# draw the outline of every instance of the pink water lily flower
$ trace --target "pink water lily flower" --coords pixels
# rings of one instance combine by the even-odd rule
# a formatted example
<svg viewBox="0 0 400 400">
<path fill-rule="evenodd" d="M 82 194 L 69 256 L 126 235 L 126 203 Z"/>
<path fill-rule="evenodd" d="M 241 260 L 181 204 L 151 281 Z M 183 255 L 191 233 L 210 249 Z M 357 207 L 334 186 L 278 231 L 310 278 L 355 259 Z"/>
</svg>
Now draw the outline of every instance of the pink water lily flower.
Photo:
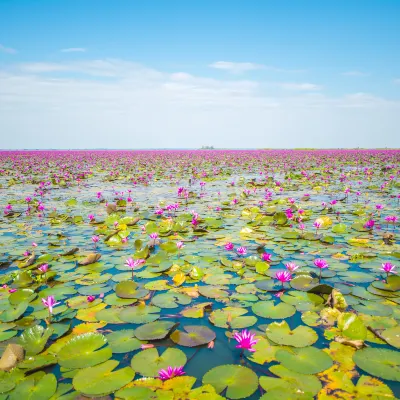
<svg viewBox="0 0 400 400">
<path fill-rule="evenodd" d="M 183 366 L 176 367 L 172 367 L 170 366 L 166 369 L 162 369 L 158 372 L 159 376 L 160 379 L 164 381 L 175 377 L 184 375 L 185 373 L 183 370 Z"/>
<path fill-rule="evenodd" d="M 90 303 L 94 301 L 95 300 L 95 296 L 91 295 L 87 296 L 87 302 Z"/>
<path fill-rule="evenodd" d="M 319 274 L 319 279 L 321 280 L 322 273 L 322 269 L 328 268 L 329 265 L 326 260 L 322 259 L 317 259 L 315 260 L 314 261 L 314 265 L 318 268 L 319 268 L 320 273 Z"/>
<path fill-rule="evenodd" d="M 176 245 L 178 249 L 179 250 L 185 247 L 183 242 L 182 241 L 178 241 L 176 244 Z"/>
<path fill-rule="evenodd" d="M 234 338 L 238 343 L 235 348 L 239 348 L 243 350 L 248 350 L 249 352 L 253 352 L 257 351 L 252 347 L 259 341 L 255 338 L 255 334 L 251 334 L 248 330 L 245 329 L 240 332 L 235 333 Z"/>
<path fill-rule="evenodd" d="M 42 264 L 38 269 L 40 272 L 45 273 L 48 271 L 48 264 Z"/>
<path fill-rule="evenodd" d="M 275 279 L 279 280 L 281 283 L 283 288 L 283 284 L 290 281 L 292 279 L 292 275 L 287 271 L 277 271 L 275 275 Z"/>
<path fill-rule="evenodd" d="M 272 258 L 272 254 L 268 253 L 263 253 L 261 257 L 263 261 L 268 262 L 268 263 L 271 262 Z"/>
<path fill-rule="evenodd" d="M 382 268 L 379 269 L 383 271 L 387 274 L 387 278 L 388 277 L 390 273 L 395 274 L 398 272 L 396 271 L 395 270 L 396 266 L 389 262 L 387 262 L 382 264 Z"/>
<path fill-rule="evenodd" d="M 247 251 L 246 247 L 241 246 L 242 247 L 238 247 L 236 250 L 237 254 L 241 256 L 245 256 L 247 253 Z"/>
<path fill-rule="evenodd" d="M 288 271 L 292 273 L 298 269 L 300 267 L 293 262 L 288 262 L 290 263 L 286 263 L 285 265 Z"/>
<path fill-rule="evenodd" d="M 233 243 L 229 242 L 226 244 L 224 245 L 226 246 L 224 246 L 226 250 L 230 251 L 234 249 L 234 247 Z"/>
<path fill-rule="evenodd" d="M 56 302 L 54 296 L 49 296 L 46 298 L 42 298 L 41 300 L 44 306 L 48 308 L 50 316 L 53 312 L 53 307 L 57 306 L 55 305 L 61 304 L 60 302 Z"/>
</svg>

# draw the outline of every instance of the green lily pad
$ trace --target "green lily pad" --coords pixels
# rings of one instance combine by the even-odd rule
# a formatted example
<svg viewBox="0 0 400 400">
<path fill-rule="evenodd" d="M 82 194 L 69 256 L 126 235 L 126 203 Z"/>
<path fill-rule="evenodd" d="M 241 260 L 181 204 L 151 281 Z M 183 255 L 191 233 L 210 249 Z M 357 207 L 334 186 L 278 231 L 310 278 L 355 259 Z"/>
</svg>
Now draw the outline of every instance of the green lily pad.
<svg viewBox="0 0 400 400">
<path fill-rule="evenodd" d="M 154 296 L 152 300 L 152 304 L 160 308 L 176 308 L 180 305 L 186 305 L 190 304 L 192 300 L 190 296 L 183 294 L 175 292 L 167 292 L 169 293 L 165 293 Z"/>
<path fill-rule="evenodd" d="M 105 336 L 113 353 L 126 353 L 140 348 L 142 344 L 147 343 L 137 339 L 134 334 L 134 330 L 130 329 L 131 330 L 123 330 L 115 331 Z"/>
<path fill-rule="evenodd" d="M 160 317 L 160 308 L 153 306 L 147 306 L 143 304 L 138 304 L 140 305 L 124 308 L 119 314 L 119 318 L 123 321 L 136 324 L 142 324 L 152 322 L 156 320 Z"/>
<path fill-rule="evenodd" d="M 400 348 L 400 325 L 384 330 L 381 334 L 382 336 L 391 346 L 398 348 Z"/>
<path fill-rule="evenodd" d="M 275 319 L 284 319 L 290 317 L 295 314 L 296 310 L 294 306 L 281 302 L 275 305 L 273 301 L 260 301 L 252 306 L 252 310 L 256 315 L 264 318 Z"/>
<path fill-rule="evenodd" d="M 135 336 L 140 340 L 158 340 L 163 339 L 169 334 L 171 330 L 175 325 L 175 323 L 167 321 L 157 321 L 142 325 L 135 330 Z"/>
<path fill-rule="evenodd" d="M 119 364 L 119 362 L 115 360 L 110 360 L 101 364 L 80 370 L 73 378 L 73 385 L 76 390 L 90 397 L 106 395 L 112 393 L 131 382 L 135 375 L 134 371 L 129 367 L 127 367 L 116 370 L 115 369 Z"/>
<path fill-rule="evenodd" d="M 9 396 L 9 400 L 19 400 L 23 399 L 30 400 L 48 400 L 55 394 L 57 386 L 57 382 L 56 377 L 52 374 L 44 374 L 44 373 L 37 376 L 31 376 L 26 378 L 19 383 Z"/>
<path fill-rule="evenodd" d="M 323 371 L 329 368 L 333 365 L 333 361 L 327 353 L 314 347 L 304 347 L 304 348 L 288 350 L 278 350 L 276 353 L 276 358 L 283 366 L 292 371 L 304 374 L 315 374 Z"/>
<path fill-rule="evenodd" d="M 103 334 L 90 332 L 72 338 L 62 347 L 58 354 L 59 362 L 60 365 L 65 368 L 85 368 L 99 364 L 111 358 L 112 354 L 111 348 L 107 346 L 103 347 L 107 344 L 107 340 Z"/>
<path fill-rule="evenodd" d="M 299 326 L 292 331 L 286 321 L 279 322 L 281 323 L 275 322 L 270 324 L 266 330 L 266 334 L 268 338 L 275 343 L 282 345 L 297 347 L 301 347 L 310 346 L 318 340 L 318 336 L 314 330 L 309 327 L 303 326 Z"/>
<path fill-rule="evenodd" d="M 123 281 L 117 284 L 115 288 L 115 292 L 118 297 L 126 299 L 139 299 L 144 297 L 150 292 L 146 289 L 140 289 L 136 283 L 130 280 L 131 281 Z"/>
<path fill-rule="evenodd" d="M 371 375 L 377 377 L 387 380 L 400 381 L 400 353 L 397 351 L 381 348 L 365 348 L 355 352 L 353 359 L 357 366 Z"/>
<path fill-rule="evenodd" d="M 258 377 L 252 370 L 246 367 L 237 365 L 222 365 L 212 369 L 205 374 L 202 381 L 204 385 L 208 384 L 212 385 L 216 390 L 218 394 L 226 390 L 226 396 L 231 399 L 242 399 L 251 396 L 256 390 L 258 386 Z"/>
<path fill-rule="evenodd" d="M 156 348 L 149 348 L 151 349 L 144 350 L 140 352 L 133 357 L 131 361 L 131 366 L 133 370 L 137 372 L 143 376 L 152 377 L 157 377 L 160 369 L 165 369 L 169 366 L 173 367 L 177 367 L 185 365 L 187 361 L 186 355 L 181 350 L 173 348 L 167 348 L 160 356 Z"/>
<path fill-rule="evenodd" d="M 176 330 L 172 333 L 170 337 L 172 341 L 182 346 L 189 347 L 193 347 L 203 345 L 208 343 L 215 339 L 216 335 L 211 329 L 205 326 L 186 326 L 182 328 L 187 332 Z"/>
<path fill-rule="evenodd" d="M 25 330 L 19 338 L 19 342 L 24 349 L 28 355 L 35 355 L 41 352 L 44 348 L 48 340 L 53 333 L 53 329 L 49 328 L 45 329 L 40 325 L 36 325 L 32 327 Z"/>
</svg>

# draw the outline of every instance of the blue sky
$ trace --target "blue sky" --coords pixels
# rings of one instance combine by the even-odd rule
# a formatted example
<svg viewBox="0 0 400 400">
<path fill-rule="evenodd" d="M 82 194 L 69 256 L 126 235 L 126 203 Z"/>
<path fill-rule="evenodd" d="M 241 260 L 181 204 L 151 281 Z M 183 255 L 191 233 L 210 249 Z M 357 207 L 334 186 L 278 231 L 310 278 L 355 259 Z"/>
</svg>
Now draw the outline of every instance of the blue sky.
<svg viewBox="0 0 400 400">
<path fill-rule="evenodd" d="M 1 148 L 105 148 L 193 147 L 212 145 L 219 147 L 400 147 L 400 26 L 400 1 L 311 1 L 307 0 L 185 1 L 24 0 L 0 0 L 0 128 L 2 133 Z"/>
</svg>

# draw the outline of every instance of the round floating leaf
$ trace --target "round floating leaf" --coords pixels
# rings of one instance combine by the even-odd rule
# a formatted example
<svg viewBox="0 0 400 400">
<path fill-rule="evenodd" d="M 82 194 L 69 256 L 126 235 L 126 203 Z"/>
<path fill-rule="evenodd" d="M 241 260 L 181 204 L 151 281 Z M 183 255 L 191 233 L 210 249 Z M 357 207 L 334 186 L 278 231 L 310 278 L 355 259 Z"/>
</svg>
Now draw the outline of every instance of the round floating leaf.
<svg viewBox="0 0 400 400">
<path fill-rule="evenodd" d="M 3 322 L 10 322 L 19 319 L 24 312 L 25 312 L 28 307 L 28 303 L 24 302 L 19 304 L 14 307 L 8 307 L 0 316 L 0 321 Z"/>
<path fill-rule="evenodd" d="M 228 297 L 229 296 L 228 292 L 223 289 L 227 289 L 213 286 L 200 286 L 199 288 L 199 292 L 202 296 L 215 299 Z"/>
<path fill-rule="evenodd" d="M 139 289 L 137 284 L 135 282 L 131 281 L 123 281 L 119 283 L 118 283 L 115 288 L 115 292 L 118 297 L 126 299 L 137 299 L 145 297 L 149 292 L 147 289 Z"/>
<path fill-rule="evenodd" d="M 257 322 L 257 318 L 253 316 L 242 316 L 248 312 L 248 310 L 244 308 L 234 307 L 226 307 L 225 309 L 217 310 L 212 312 L 209 318 L 210 322 L 217 326 L 217 327 L 226 328 L 230 327 L 234 329 L 239 329 L 252 326 Z"/>
<path fill-rule="evenodd" d="M 161 369 L 165 369 L 169 366 L 173 367 L 177 367 L 185 365 L 187 361 L 186 355 L 181 350 L 173 348 L 168 348 L 160 356 L 156 348 L 151 348 L 140 352 L 133 357 L 131 361 L 131 367 L 137 372 L 143 376 L 152 377 L 158 376 L 158 371 Z"/>
<path fill-rule="evenodd" d="M 90 397 L 106 395 L 115 391 L 126 385 L 133 380 L 135 374 L 133 370 L 129 367 L 122 368 L 114 371 L 119 364 L 119 362 L 114 360 L 110 360 L 98 365 L 80 370 L 73 378 L 73 385 L 76 390 Z"/>
<path fill-rule="evenodd" d="M 34 290 L 30 289 L 20 289 L 15 292 L 10 294 L 10 295 L 8 299 L 11 305 L 17 305 L 23 302 L 27 302 L 28 303 L 35 299 L 37 295 Z"/>
<path fill-rule="evenodd" d="M 165 293 L 154 296 L 151 303 L 158 307 L 163 308 L 175 308 L 179 306 L 180 305 L 186 305 L 190 304 L 191 300 L 192 300 L 190 296 L 184 294 L 173 292 L 167 292 L 169 293 Z"/>
<path fill-rule="evenodd" d="M 308 291 L 319 284 L 318 279 L 313 278 L 309 275 L 296 275 L 290 282 L 290 286 L 295 289 L 302 291 Z"/>
<path fill-rule="evenodd" d="M 371 375 L 387 380 L 400 381 L 400 352 L 382 348 L 365 348 L 355 352 L 353 359 L 357 366 Z"/>
<path fill-rule="evenodd" d="M 53 329 L 49 328 L 45 329 L 40 325 L 36 325 L 30 328 L 29 328 L 23 332 L 19 339 L 20 344 L 23 346 L 28 356 L 29 355 L 35 355 L 41 352 L 44 348 L 48 340 L 53 333 Z"/>
<path fill-rule="evenodd" d="M 135 336 L 140 340 L 157 340 L 164 339 L 175 325 L 175 322 L 163 321 L 157 321 L 155 322 L 148 323 L 138 327 L 135 331 Z"/>
<path fill-rule="evenodd" d="M 398 348 L 400 348 L 400 325 L 384 330 L 381 334 L 384 339 L 392 346 Z"/>
<path fill-rule="evenodd" d="M 125 308 L 120 312 L 119 317 L 122 321 L 137 324 L 142 324 L 152 322 L 156 320 L 160 317 L 159 312 L 160 312 L 160 308 L 153 306 L 147 306 L 143 304 L 138 304 L 140 305 L 129 307 L 130 308 Z"/>
<path fill-rule="evenodd" d="M 275 319 L 284 319 L 290 317 L 295 314 L 296 310 L 294 306 L 281 302 L 275 305 L 273 301 L 260 301 L 252 306 L 252 311 L 258 316 L 266 318 Z"/>
<path fill-rule="evenodd" d="M 15 389 L 11 393 L 9 397 L 10 400 L 48 400 L 55 394 L 57 386 L 57 382 L 56 377 L 52 374 L 43 374 L 45 375 L 34 376 L 30 376 L 19 382 Z"/>
<path fill-rule="evenodd" d="M 130 329 L 131 330 L 125 330 L 115 331 L 105 336 L 113 353 L 126 353 L 135 350 L 139 349 L 144 342 L 137 339 L 134 334 L 134 330 Z"/>
<path fill-rule="evenodd" d="M 237 365 L 224 365 L 213 368 L 204 375 L 203 380 L 204 385 L 211 384 L 219 394 L 226 389 L 226 396 L 231 399 L 242 399 L 251 396 L 256 390 L 258 386 L 258 376 L 251 370 L 249 368 Z"/>
<path fill-rule="evenodd" d="M 262 388 L 268 391 L 275 389 L 287 389 L 295 392 L 308 393 L 310 396 L 305 398 L 308 400 L 314 396 L 321 390 L 322 386 L 318 378 L 314 376 L 295 372 L 288 369 L 281 365 L 275 365 L 270 368 L 270 371 L 282 379 L 263 376 L 260 379 L 260 384 Z"/>
<path fill-rule="evenodd" d="M 58 354 L 59 362 L 60 365 L 65 368 L 85 368 L 99 364 L 111 358 L 112 354 L 110 347 L 104 347 L 107 343 L 105 336 L 99 333 L 90 332 L 72 338 L 62 347 Z"/>
<path fill-rule="evenodd" d="M 176 330 L 171 334 L 170 338 L 176 343 L 183 346 L 190 347 L 198 346 L 206 344 L 210 342 L 215 339 L 216 335 L 211 329 L 205 326 L 186 326 L 182 328 L 187 332 L 184 332 Z"/>
<path fill-rule="evenodd" d="M 378 289 L 392 292 L 396 292 L 400 290 L 400 276 L 398 275 L 390 275 L 387 279 L 387 283 L 380 281 L 376 281 L 372 283 L 373 286 Z"/>
<path fill-rule="evenodd" d="M 338 328 L 344 336 L 352 340 L 364 340 L 367 335 L 367 329 L 365 325 L 361 319 L 357 315 L 353 313 L 348 312 L 339 315 L 338 320 Z"/>
<path fill-rule="evenodd" d="M 360 313 L 377 316 L 390 316 L 393 312 L 392 308 L 383 304 L 377 302 L 369 301 L 364 301 L 359 304 L 353 305 L 353 309 L 359 312 Z"/>
<path fill-rule="evenodd" d="M 286 368 L 295 372 L 306 374 L 315 374 L 323 371 L 329 368 L 333 365 L 333 361 L 327 353 L 319 349 L 312 347 L 307 347 L 303 348 L 290 350 L 278 350 L 276 353 L 276 359 Z"/>
<path fill-rule="evenodd" d="M 30 371 L 43 368 L 44 367 L 52 365 L 57 364 L 57 359 L 55 355 L 48 354 L 46 355 L 39 355 L 27 357 L 26 359 L 18 364 L 18 368 Z"/>
<path fill-rule="evenodd" d="M 299 326 L 292 331 L 286 321 L 279 322 L 281 323 L 275 322 L 270 324 L 266 330 L 266 334 L 268 338 L 275 343 L 282 345 L 297 347 L 301 347 L 310 346 L 318 340 L 318 336 L 314 330 L 309 327 L 303 326 Z"/>
</svg>

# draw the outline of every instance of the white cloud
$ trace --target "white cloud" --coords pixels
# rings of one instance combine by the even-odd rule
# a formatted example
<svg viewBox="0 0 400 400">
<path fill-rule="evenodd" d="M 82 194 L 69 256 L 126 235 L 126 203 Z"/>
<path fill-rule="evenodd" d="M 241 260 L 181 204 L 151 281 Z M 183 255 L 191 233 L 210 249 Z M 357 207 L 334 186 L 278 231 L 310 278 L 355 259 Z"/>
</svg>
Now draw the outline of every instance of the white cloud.
<svg viewBox="0 0 400 400">
<path fill-rule="evenodd" d="M 286 82 L 282 83 L 278 83 L 277 85 L 283 88 L 283 89 L 297 91 L 317 91 L 322 90 L 322 86 L 316 84 L 310 83 L 297 83 Z"/>
<path fill-rule="evenodd" d="M 212 68 L 213 68 L 227 71 L 233 73 L 243 73 L 249 71 L 264 69 L 265 67 L 264 65 L 247 62 L 235 62 L 219 61 L 213 63 L 208 66 Z"/>
<path fill-rule="evenodd" d="M 9 47 L 3 46 L 5 45 L 0 44 L 0 52 L 6 53 L 9 54 L 16 54 L 17 52 L 17 50 Z"/>
<path fill-rule="evenodd" d="M 342 73 L 342 75 L 346 76 L 361 77 L 365 77 L 371 75 L 368 73 L 363 72 L 355 70 L 353 71 L 347 71 Z"/>
<path fill-rule="evenodd" d="M 64 48 L 66 49 L 61 49 L 60 51 L 65 53 L 78 52 L 86 52 L 86 49 L 84 48 Z"/>
<path fill-rule="evenodd" d="M 357 93 L 339 97 L 330 97 L 314 89 L 315 84 L 291 84 L 290 89 L 273 96 L 269 91 L 278 84 L 236 79 L 228 80 L 205 78 L 184 72 L 168 73 L 123 60 L 107 59 L 64 63 L 31 63 L 19 65 L 0 72 L 0 130 L 5 134 L 0 146 L 4 148 L 100 148 L 199 147 L 205 143 L 219 147 L 385 147 L 400 147 L 398 132 L 400 103 L 364 93 Z"/>
</svg>

